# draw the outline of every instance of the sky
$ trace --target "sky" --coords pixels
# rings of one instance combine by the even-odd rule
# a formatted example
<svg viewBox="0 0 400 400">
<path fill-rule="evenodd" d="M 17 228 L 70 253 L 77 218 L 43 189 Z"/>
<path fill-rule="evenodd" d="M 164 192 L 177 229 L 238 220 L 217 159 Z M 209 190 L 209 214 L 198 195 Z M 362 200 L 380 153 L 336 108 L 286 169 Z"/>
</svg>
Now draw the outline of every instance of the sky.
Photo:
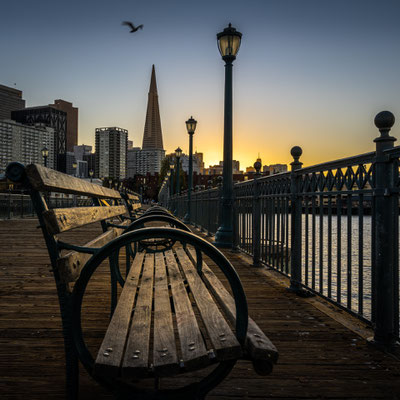
<svg viewBox="0 0 400 400">
<path fill-rule="evenodd" d="M 0 17 L 0 84 L 20 89 L 28 107 L 48 104 L 57 99 L 69 101 L 79 108 L 79 144 L 94 145 L 94 132 L 97 127 L 116 126 L 127 129 L 134 146 L 141 146 L 142 141 L 152 65 L 155 65 L 165 151 L 169 154 L 179 146 L 188 153 L 188 141 L 185 122 L 192 115 L 198 122 L 194 138 L 194 149 L 203 152 L 206 166 L 223 159 L 224 65 L 217 48 L 216 35 L 230 23 L 243 34 L 241 46 L 233 67 L 233 159 L 240 160 L 241 170 L 250 165 L 260 156 L 263 164 L 291 163 L 290 149 L 297 144 L 304 150 L 300 160 L 307 166 L 374 150 L 373 140 L 379 133 L 372 122 L 379 111 L 388 110 L 400 118 L 400 0 L 394 0 L 161 0 L 34 0 L 6 1 L 2 2 Z M 121 22 L 126 20 L 145 26 L 133 35 Z M 395 124 L 391 135 L 400 138 L 399 124 Z"/>
</svg>

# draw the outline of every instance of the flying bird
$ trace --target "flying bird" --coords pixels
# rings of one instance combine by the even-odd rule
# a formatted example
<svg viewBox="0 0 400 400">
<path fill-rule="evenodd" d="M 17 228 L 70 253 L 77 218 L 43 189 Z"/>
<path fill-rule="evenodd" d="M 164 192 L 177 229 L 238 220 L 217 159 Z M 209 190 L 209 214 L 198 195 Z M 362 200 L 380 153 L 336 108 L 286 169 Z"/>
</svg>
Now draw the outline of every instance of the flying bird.
<svg viewBox="0 0 400 400">
<path fill-rule="evenodd" d="M 136 28 L 131 22 L 127 21 L 124 21 L 123 20 L 122 25 L 126 25 L 130 27 L 131 29 L 130 33 L 136 32 L 139 29 L 143 29 L 143 24 L 139 25 Z"/>
</svg>

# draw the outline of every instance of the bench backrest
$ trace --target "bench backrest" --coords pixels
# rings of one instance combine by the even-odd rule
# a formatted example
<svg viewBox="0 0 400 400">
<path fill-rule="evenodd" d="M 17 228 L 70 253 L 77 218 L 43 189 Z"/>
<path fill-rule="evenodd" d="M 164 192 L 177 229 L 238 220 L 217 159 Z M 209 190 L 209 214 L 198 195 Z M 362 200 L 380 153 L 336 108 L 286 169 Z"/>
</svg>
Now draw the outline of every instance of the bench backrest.
<svg viewBox="0 0 400 400">
<path fill-rule="evenodd" d="M 65 285 L 67 291 L 71 290 L 71 284 L 77 280 L 85 263 L 91 257 L 90 248 L 99 248 L 122 233 L 122 229 L 107 226 L 107 221 L 118 217 L 120 225 L 127 225 L 129 221 L 123 221 L 122 216 L 127 213 L 127 207 L 118 191 L 97 185 L 75 177 L 35 164 L 31 164 L 26 167 L 18 163 L 12 163 L 8 166 L 6 174 L 13 180 L 21 182 L 30 192 L 31 198 L 41 226 L 52 264 L 55 277 L 57 284 Z M 69 245 L 59 240 L 58 234 L 99 221 L 102 226 L 103 234 L 81 246 Z M 49 193 L 62 193 L 88 197 L 90 206 L 74 206 L 70 208 L 49 208 Z M 72 250 L 65 254 L 61 254 L 64 249 Z M 132 199 L 138 204 L 138 199 Z"/>
<path fill-rule="evenodd" d="M 141 203 L 139 195 L 125 191 L 124 190 L 121 194 L 122 198 L 123 198 L 127 208 L 130 217 L 134 217 L 137 211 L 137 210 L 141 208 Z"/>
</svg>

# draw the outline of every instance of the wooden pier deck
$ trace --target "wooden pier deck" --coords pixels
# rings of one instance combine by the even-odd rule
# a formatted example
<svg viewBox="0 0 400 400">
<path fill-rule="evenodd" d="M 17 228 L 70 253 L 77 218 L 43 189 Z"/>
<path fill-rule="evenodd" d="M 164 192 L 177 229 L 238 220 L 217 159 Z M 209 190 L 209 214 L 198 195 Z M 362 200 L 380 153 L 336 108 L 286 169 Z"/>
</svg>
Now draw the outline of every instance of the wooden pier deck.
<svg viewBox="0 0 400 400">
<path fill-rule="evenodd" d="M 400 361 L 369 346 L 363 338 L 373 334 L 361 323 L 332 306 L 317 299 L 301 299 L 285 291 L 284 279 L 272 272 L 251 267 L 244 256 L 226 252 L 241 277 L 248 299 L 250 314 L 277 347 L 280 353 L 279 363 L 269 377 L 259 377 L 248 362 L 239 362 L 226 380 L 209 394 L 207 399 L 400 399 Z M 45 244 L 35 219 L 0 221 L 0 399 L 64 399 L 64 353 L 56 291 Z M 107 270 L 99 274 L 91 285 L 91 291 L 85 309 L 89 316 L 84 322 L 91 344 L 96 345 L 100 340 L 108 315 L 109 294 Z M 112 398 L 90 378 L 81 367 L 80 398 L 101 400 Z M 99 231 L 98 225 L 65 234 L 70 238 L 95 236 Z"/>
</svg>

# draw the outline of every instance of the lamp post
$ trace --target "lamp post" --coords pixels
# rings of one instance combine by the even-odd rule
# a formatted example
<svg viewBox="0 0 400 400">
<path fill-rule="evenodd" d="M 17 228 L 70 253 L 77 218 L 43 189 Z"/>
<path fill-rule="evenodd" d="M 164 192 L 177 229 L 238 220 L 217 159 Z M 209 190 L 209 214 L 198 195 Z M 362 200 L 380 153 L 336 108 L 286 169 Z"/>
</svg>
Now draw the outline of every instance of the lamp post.
<svg viewBox="0 0 400 400">
<path fill-rule="evenodd" d="M 49 152 L 48 148 L 46 146 L 42 148 L 41 152 L 42 158 L 43 156 L 44 166 L 47 167 L 47 160 Z"/>
<path fill-rule="evenodd" d="M 174 193 L 174 189 L 173 187 L 174 181 L 173 177 L 174 178 L 173 174 L 174 172 L 174 165 L 172 162 L 170 165 L 170 174 L 171 172 L 170 179 L 170 197 L 172 197 Z"/>
<path fill-rule="evenodd" d="M 232 151 L 232 74 L 233 62 L 236 58 L 240 46 L 242 34 L 230 25 L 217 35 L 218 48 L 225 64 L 225 90 L 224 113 L 224 135 L 223 170 L 222 202 L 220 227 L 218 229 L 215 236 L 215 245 L 219 247 L 231 247 L 233 240 L 233 196 Z"/>
<path fill-rule="evenodd" d="M 166 188 L 168 195 L 166 195 L 167 199 L 167 209 L 169 205 L 171 200 L 170 198 L 171 194 L 171 170 L 168 170 L 168 171 L 164 180 L 163 185 L 166 185 Z"/>
<path fill-rule="evenodd" d="M 93 169 L 91 169 L 89 170 L 90 182 L 92 182 L 92 178 L 94 173 Z"/>
<path fill-rule="evenodd" d="M 176 159 L 176 191 L 175 191 L 177 195 L 180 195 L 180 158 L 182 154 L 182 151 L 179 146 L 175 151 Z"/>
<path fill-rule="evenodd" d="M 186 125 L 189 136 L 189 164 L 188 181 L 188 185 L 187 208 L 187 213 L 184 218 L 184 223 L 190 223 L 191 215 L 191 194 L 193 183 L 192 181 L 193 177 L 193 135 L 195 131 L 197 122 L 192 116 L 190 119 L 186 121 Z"/>
</svg>

